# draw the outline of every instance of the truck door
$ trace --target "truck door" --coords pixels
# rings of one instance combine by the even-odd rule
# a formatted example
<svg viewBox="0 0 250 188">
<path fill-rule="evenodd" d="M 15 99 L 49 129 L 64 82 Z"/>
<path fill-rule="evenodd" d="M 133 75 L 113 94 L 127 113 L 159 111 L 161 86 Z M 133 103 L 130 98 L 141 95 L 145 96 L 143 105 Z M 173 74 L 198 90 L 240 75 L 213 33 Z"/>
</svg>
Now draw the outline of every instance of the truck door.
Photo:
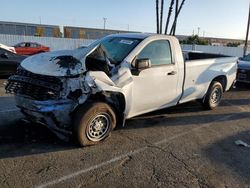
<svg viewBox="0 0 250 188">
<path fill-rule="evenodd" d="M 128 115 L 130 117 L 154 110 L 160 109 L 169 106 L 176 105 L 181 94 L 177 93 L 177 89 L 179 74 L 183 74 L 178 72 L 178 66 L 174 63 L 171 51 L 170 42 L 167 40 L 158 40 L 149 43 L 144 47 L 138 55 L 136 59 L 146 58 L 150 59 L 151 63 L 151 67 L 147 69 L 142 70 L 138 75 L 133 75 L 133 83 L 132 100 L 131 109 Z"/>
</svg>

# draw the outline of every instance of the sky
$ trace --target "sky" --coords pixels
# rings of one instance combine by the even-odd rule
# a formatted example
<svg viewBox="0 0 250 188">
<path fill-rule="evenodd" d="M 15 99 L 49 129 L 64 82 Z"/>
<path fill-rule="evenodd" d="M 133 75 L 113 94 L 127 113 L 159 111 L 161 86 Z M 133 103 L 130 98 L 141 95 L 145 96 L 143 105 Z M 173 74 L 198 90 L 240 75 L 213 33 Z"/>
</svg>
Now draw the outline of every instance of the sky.
<svg viewBox="0 0 250 188">
<path fill-rule="evenodd" d="M 0 21 L 9 21 L 29 23 L 39 23 L 51 25 L 68 26 L 88 27 L 95 28 L 104 28 L 104 18 L 106 18 L 106 29 L 114 29 L 134 31 L 145 32 L 156 32 L 156 23 L 155 0 L 73 0 L 69 1 L 49 0 L 27 0 L 23 1 L 19 0 L 1 0 Z M 244 39 L 246 34 L 247 22 L 250 0 L 186 0 L 182 10 L 179 16 L 176 34 L 179 35 L 187 35 L 198 34 L 198 27 L 199 29 L 199 36 L 240 39 Z M 164 0 L 164 25 L 167 16 L 170 0 Z"/>
</svg>

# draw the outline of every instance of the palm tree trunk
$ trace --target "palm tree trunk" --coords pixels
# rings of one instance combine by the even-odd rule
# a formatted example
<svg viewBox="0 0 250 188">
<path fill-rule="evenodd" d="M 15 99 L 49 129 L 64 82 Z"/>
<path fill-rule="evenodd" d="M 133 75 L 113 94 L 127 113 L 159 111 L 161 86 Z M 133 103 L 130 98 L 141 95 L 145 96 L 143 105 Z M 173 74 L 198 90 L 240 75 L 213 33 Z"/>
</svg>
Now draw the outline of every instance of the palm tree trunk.
<svg viewBox="0 0 250 188">
<path fill-rule="evenodd" d="M 164 0 L 161 0 L 161 7 L 160 20 L 160 29 L 159 33 L 162 34 L 162 28 L 163 16 L 164 2 Z"/>
<path fill-rule="evenodd" d="M 157 29 L 157 34 L 159 34 L 159 0 L 156 0 L 156 23 L 157 27 L 156 25 Z"/>
<path fill-rule="evenodd" d="M 176 16 L 173 22 L 173 24 L 171 28 L 169 35 L 170 33 L 170 35 L 173 34 L 174 27 L 177 21 L 177 19 L 182 8 L 184 4 L 185 0 L 182 0 L 182 2 L 179 8 Z"/>
<path fill-rule="evenodd" d="M 170 18 L 172 13 L 174 2 L 174 0 L 171 0 L 169 8 L 168 15 L 165 28 L 165 33 L 163 34 L 167 34 L 168 26 L 169 26 Z"/>
<path fill-rule="evenodd" d="M 176 6 L 175 13 L 176 23 L 174 25 L 173 35 L 175 35 L 177 22 L 177 14 L 178 10 L 179 6 L 178 8 L 179 4 L 179 0 L 176 0 Z"/>
</svg>

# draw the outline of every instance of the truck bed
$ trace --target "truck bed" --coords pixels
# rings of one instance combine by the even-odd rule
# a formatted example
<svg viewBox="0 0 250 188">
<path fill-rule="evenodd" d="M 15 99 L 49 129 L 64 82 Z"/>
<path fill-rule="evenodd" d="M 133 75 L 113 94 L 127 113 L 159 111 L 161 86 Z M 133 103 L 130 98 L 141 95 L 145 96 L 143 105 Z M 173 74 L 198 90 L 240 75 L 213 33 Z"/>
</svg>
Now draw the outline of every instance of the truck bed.
<svg viewBox="0 0 250 188">
<path fill-rule="evenodd" d="M 229 57 L 231 56 L 228 56 L 220 54 L 202 53 L 204 52 L 193 52 L 183 51 L 183 56 L 185 61 L 192 60 L 210 59 L 216 58 Z"/>
<path fill-rule="evenodd" d="M 231 85 L 228 84 L 233 82 L 234 81 L 236 74 L 234 70 L 235 70 L 237 59 L 236 57 L 232 57 L 220 55 L 210 54 L 206 54 L 198 53 L 197 57 L 193 52 L 192 55 L 192 59 L 194 60 L 189 60 L 185 62 L 185 79 L 183 95 L 182 99 L 179 103 L 184 103 L 184 102 L 201 98 L 206 94 L 208 86 L 209 86 L 211 80 L 216 77 L 222 75 L 227 72 L 228 73 L 227 82 L 228 83 L 225 89 L 226 90 L 230 89 Z"/>
</svg>

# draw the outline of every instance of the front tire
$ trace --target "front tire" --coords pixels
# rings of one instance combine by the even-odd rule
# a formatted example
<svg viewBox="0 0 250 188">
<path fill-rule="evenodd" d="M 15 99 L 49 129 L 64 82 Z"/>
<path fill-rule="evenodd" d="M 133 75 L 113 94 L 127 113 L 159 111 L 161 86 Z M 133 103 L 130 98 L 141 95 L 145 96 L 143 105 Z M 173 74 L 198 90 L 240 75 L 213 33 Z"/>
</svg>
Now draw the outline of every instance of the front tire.
<svg viewBox="0 0 250 188">
<path fill-rule="evenodd" d="M 223 88 L 221 83 L 216 81 L 213 81 L 210 86 L 204 99 L 203 105 L 205 109 L 211 110 L 215 108 L 220 104 L 223 93 Z"/>
<path fill-rule="evenodd" d="M 81 146 L 87 146 L 96 144 L 101 141 L 108 137 L 111 131 L 115 128 L 116 122 L 116 118 L 115 114 L 113 110 L 108 104 L 101 102 L 96 102 L 92 103 L 89 103 L 79 108 L 75 113 L 73 121 L 74 122 L 73 127 L 73 132 L 74 136 L 76 139 L 77 143 Z"/>
</svg>

